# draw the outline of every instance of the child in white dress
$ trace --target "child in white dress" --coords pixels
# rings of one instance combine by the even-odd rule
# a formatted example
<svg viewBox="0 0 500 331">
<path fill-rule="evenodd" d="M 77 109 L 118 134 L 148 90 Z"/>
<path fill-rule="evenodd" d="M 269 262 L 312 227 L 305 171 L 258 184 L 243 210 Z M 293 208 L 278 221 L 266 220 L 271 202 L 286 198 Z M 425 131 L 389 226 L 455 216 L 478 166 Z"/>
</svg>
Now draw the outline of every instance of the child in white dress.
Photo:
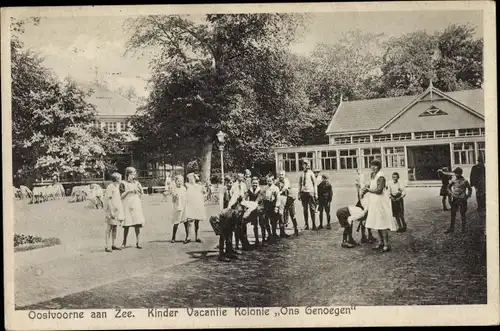
<svg viewBox="0 0 500 331">
<path fill-rule="evenodd" d="M 176 235 L 178 228 L 179 224 L 183 223 L 185 228 L 186 235 L 185 238 L 184 243 L 189 243 L 189 224 L 186 220 L 185 213 L 186 215 L 187 194 L 187 190 L 184 184 L 184 180 L 183 176 L 179 175 L 175 177 L 175 185 L 172 190 L 173 212 L 171 220 L 173 227 L 173 231 L 171 241 L 171 243 L 175 243 Z"/>
<path fill-rule="evenodd" d="M 187 175 L 187 181 L 186 185 L 187 191 L 187 195 L 186 212 L 185 217 L 188 222 L 194 222 L 195 238 L 195 242 L 202 243 L 201 239 L 198 238 L 199 224 L 200 221 L 204 221 L 206 219 L 205 202 L 205 190 L 204 186 L 196 182 L 196 176 L 193 172 Z"/>
<path fill-rule="evenodd" d="M 135 229 L 136 239 L 136 248 L 141 249 L 140 240 L 140 231 L 145 223 L 145 220 L 142 208 L 141 198 L 143 193 L 143 189 L 140 183 L 136 179 L 137 172 L 132 166 L 125 169 L 125 181 L 121 182 L 119 187 L 124 211 L 124 223 L 123 221 L 124 234 L 122 246 L 126 247 L 129 228 L 132 227 Z"/>
<path fill-rule="evenodd" d="M 124 220 L 124 215 L 122 203 L 120 194 L 119 190 L 119 186 L 121 179 L 121 175 L 118 173 L 113 173 L 111 176 L 112 181 L 106 189 L 104 196 L 104 204 L 106 228 L 105 237 L 105 252 L 112 252 L 112 250 L 120 250 L 122 249 L 115 246 L 115 242 L 117 234 L 117 228 Z M 111 248 L 109 245 L 109 240 L 111 237 Z"/>
</svg>

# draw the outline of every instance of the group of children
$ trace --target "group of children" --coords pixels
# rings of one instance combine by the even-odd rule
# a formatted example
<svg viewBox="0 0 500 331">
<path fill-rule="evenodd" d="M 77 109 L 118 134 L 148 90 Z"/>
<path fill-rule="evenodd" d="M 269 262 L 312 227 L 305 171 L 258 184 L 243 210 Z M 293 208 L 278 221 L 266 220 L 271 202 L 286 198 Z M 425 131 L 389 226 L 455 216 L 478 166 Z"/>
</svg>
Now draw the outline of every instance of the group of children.
<svg viewBox="0 0 500 331">
<path fill-rule="evenodd" d="M 247 224 L 251 223 L 253 227 L 256 246 L 260 245 L 259 234 L 259 227 L 263 244 L 278 238 L 289 238 L 285 231 L 289 219 L 293 222 L 294 236 L 298 236 L 298 227 L 295 215 L 295 200 L 290 191 L 290 182 L 285 176 L 285 172 L 281 171 L 276 180 L 271 176 L 266 177 L 267 185 L 261 189 L 258 178 L 252 178 L 248 169 L 245 175 L 239 173 L 234 184 L 230 178 L 225 178 L 224 200 L 223 209 L 219 216 L 210 218 L 210 222 L 216 234 L 220 235 L 219 248 L 219 260 L 228 261 L 232 258 L 237 258 L 240 241 L 243 249 L 249 251 L 250 247 L 246 232 Z M 323 217 L 326 213 L 326 228 L 331 230 L 331 218 L 330 213 L 333 191 L 326 175 L 309 169 L 306 160 L 303 166 L 304 170 L 299 179 L 299 191 L 298 198 L 302 203 L 304 214 L 305 230 L 309 229 L 308 219 L 310 215 L 313 230 L 323 229 Z M 379 231 L 380 239 L 377 249 L 384 251 L 390 251 L 386 229 L 405 233 L 407 226 L 404 215 L 404 198 L 406 194 L 404 186 L 399 180 L 399 173 L 393 173 L 391 182 L 386 185 L 384 180 L 384 190 L 388 195 L 384 194 L 379 203 L 375 202 L 376 196 L 372 202 L 372 227 Z M 364 185 L 362 179 L 356 182 L 358 199 L 355 205 L 338 209 L 336 215 L 340 224 L 344 229 L 341 247 L 351 248 L 357 245 L 353 237 L 354 221 L 359 221 L 358 232 L 361 228 L 361 243 L 373 243 L 377 241 L 372 234 L 372 228 L 365 223 L 369 214 L 370 196 L 377 193 L 370 192 L 370 185 Z M 386 214 L 377 213 L 377 204 L 387 205 Z M 376 187 L 378 177 L 372 176 L 371 180 Z M 315 215 L 319 215 L 319 226 L 316 228 Z M 381 174 L 379 165 L 373 174 Z M 232 244 L 233 234 L 235 238 L 234 249 Z M 385 219 L 380 225 L 379 218 Z M 277 232 L 278 227 L 280 231 L 279 236 Z M 386 197 L 388 204 L 384 203 Z"/>
<path fill-rule="evenodd" d="M 141 229 L 145 223 L 145 220 L 142 208 L 141 197 L 143 193 L 143 189 L 140 183 L 136 179 L 137 173 L 134 167 L 128 167 L 125 171 L 125 180 L 122 180 L 121 174 L 114 172 L 111 176 L 112 181 L 105 190 L 103 205 L 104 203 L 106 229 L 105 234 L 105 252 L 111 252 L 114 250 L 120 250 L 126 247 L 128 234 L 130 228 L 134 228 L 136 236 L 136 248 L 141 249 L 140 240 L 140 233 Z M 124 228 L 122 246 L 118 248 L 115 244 L 118 225 Z"/>
<path fill-rule="evenodd" d="M 354 222 L 359 221 L 357 231 L 361 230 L 361 243 L 376 243 L 377 241 L 372 234 L 372 230 L 378 230 L 380 240 L 374 248 L 383 252 L 387 252 L 391 250 L 388 233 L 389 231 L 406 232 L 407 228 L 404 212 L 404 199 L 406 195 L 406 191 L 397 172 L 392 173 L 392 181 L 385 182 L 385 178 L 382 172 L 380 163 L 376 160 L 371 163 L 372 171 L 369 184 L 365 184 L 362 172 L 358 169 L 358 175 L 355 183 L 357 194 L 357 201 L 355 205 L 339 208 L 336 213 L 340 226 L 344 228 L 341 247 L 346 248 L 352 248 L 358 245 L 353 236 Z"/>
<path fill-rule="evenodd" d="M 252 248 L 248 240 L 247 227 L 249 223 L 253 227 L 255 246 L 264 245 L 277 239 L 291 237 L 284 231 L 290 219 L 293 225 L 294 237 L 299 235 L 295 209 L 295 199 L 291 193 L 290 181 L 285 177 L 285 171 L 280 171 L 276 179 L 268 174 L 266 178 L 266 186 L 261 187 L 258 178 L 252 176 L 250 171 L 246 169 L 245 174 L 238 174 L 234 180 L 229 177 L 224 178 L 223 208 L 219 215 L 210 218 L 210 224 L 219 238 L 219 260 L 227 261 L 238 256 L 240 243 L 243 250 L 248 250 Z M 385 252 L 390 250 L 388 231 L 406 232 L 407 228 L 404 213 L 404 200 L 406 192 L 397 172 L 392 174 L 392 180 L 386 183 L 380 168 L 380 164 L 374 161 L 370 178 L 370 184 L 365 185 L 360 169 L 356 182 L 357 200 L 356 204 L 338 209 L 336 213 L 340 226 L 344 229 L 341 247 L 352 248 L 358 245 L 353 236 L 354 222 L 359 221 L 357 231 L 361 231 L 361 243 L 373 243 L 377 241 L 372 234 L 372 230 L 378 230 L 380 240 L 376 248 Z M 140 240 L 140 231 L 145 223 L 141 201 L 143 190 L 140 183 L 136 179 L 136 170 L 130 166 L 125 172 L 125 181 L 118 172 L 111 175 L 112 182 L 106 189 L 104 201 L 106 220 L 105 252 L 126 248 L 129 229 L 133 226 L 136 236 L 136 248 L 141 249 Z M 194 224 L 194 241 L 202 242 L 199 236 L 199 224 L 207 218 L 205 207 L 206 186 L 201 184 L 198 175 L 189 173 L 185 184 L 183 176 L 175 176 L 173 183 L 168 182 L 166 194 L 172 195 L 173 211 L 171 218 L 172 232 L 171 242 L 175 243 L 179 224 L 183 224 L 185 231 L 184 243 L 190 243 L 190 226 Z M 326 228 L 331 230 L 331 218 L 330 211 L 333 194 L 332 187 L 325 174 L 320 175 L 318 170 L 311 172 L 305 160 L 304 172 L 299 179 L 299 191 L 298 198 L 302 203 L 304 214 L 305 230 L 309 229 L 308 216 L 311 216 L 312 230 L 323 229 L 323 215 L 326 214 Z M 444 210 L 448 199 L 451 206 L 451 223 L 447 233 L 454 231 L 457 210 L 461 213 L 463 231 L 466 222 L 467 200 L 471 195 L 472 189 L 468 181 L 463 177 L 461 168 L 456 168 L 452 173 L 440 168 L 439 174 L 443 181 L 441 192 Z M 118 226 L 122 226 L 124 230 L 122 248 L 115 246 Z M 319 226 L 316 227 L 315 218 L 319 213 Z"/>
</svg>

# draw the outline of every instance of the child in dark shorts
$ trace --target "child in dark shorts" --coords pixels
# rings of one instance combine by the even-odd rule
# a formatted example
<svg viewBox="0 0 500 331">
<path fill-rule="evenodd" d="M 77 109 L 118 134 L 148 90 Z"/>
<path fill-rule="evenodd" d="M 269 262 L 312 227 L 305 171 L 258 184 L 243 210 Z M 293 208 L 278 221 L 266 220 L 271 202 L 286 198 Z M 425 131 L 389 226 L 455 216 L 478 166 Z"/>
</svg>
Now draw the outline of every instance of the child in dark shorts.
<svg viewBox="0 0 500 331">
<path fill-rule="evenodd" d="M 358 200 L 357 204 L 354 206 L 343 207 L 338 209 L 336 214 L 340 224 L 344 229 L 342 242 L 341 247 L 346 248 L 354 248 L 357 244 L 353 238 L 352 234 L 353 230 L 353 224 L 355 220 L 362 221 L 366 218 L 368 209 L 363 206 L 367 206 L 366 200 Z"/>
<path fill-rule="evenodd" d="M 407 229 L 407 225 L 405 220 L 404 211 L 404 199 L 406 195 L 406 191 L 404 186 L 400 179 L 399 173 L 395 172 L 392 175 L 393 182 L 389 183 L 388 186 L 390 194 L 392 212 L 398 224 L 398 228 L 397 232 L 405 232 Z"/>
</svg>

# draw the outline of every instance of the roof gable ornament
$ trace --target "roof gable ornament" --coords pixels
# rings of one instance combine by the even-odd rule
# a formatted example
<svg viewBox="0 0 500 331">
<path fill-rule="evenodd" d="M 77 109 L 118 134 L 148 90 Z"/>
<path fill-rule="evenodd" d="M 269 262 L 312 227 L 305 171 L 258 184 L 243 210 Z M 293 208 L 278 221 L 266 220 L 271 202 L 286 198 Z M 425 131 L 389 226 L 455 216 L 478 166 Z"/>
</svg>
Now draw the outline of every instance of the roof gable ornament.
<svg viewBox="0 0 500 331">
<path fill-rule="evenodd" d="M 420 113 L 419 117 L 430 116 L 449 115 L 434 105 L 431 105 L 428 109 L 421 114 Z"/>
</svg>

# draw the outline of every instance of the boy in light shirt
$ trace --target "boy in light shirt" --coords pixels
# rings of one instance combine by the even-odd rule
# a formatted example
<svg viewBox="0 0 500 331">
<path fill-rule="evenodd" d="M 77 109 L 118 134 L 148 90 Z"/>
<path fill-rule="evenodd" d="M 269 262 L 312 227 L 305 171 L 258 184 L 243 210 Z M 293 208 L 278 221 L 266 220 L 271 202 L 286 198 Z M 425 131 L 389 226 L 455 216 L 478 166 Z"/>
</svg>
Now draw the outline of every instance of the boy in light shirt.
<svg viewBox="0 0 500 331">
<path fill-rule="evenodd" d="M 361 222 L 366 219 L 367 214 L 368 210 L 368 195 L 366 195 L 360 200 L 358 200 L 357 204 L 354 206 L 343 207 L 337 210 L 337 217 L 342 228 L 344 228 L 343 237 L 341 247 L 346 248 L 354 248 L 357 244 L 352 235 L 353 229 L 353 225 L 354 221 L 359 221 Z"/>
</svg>

